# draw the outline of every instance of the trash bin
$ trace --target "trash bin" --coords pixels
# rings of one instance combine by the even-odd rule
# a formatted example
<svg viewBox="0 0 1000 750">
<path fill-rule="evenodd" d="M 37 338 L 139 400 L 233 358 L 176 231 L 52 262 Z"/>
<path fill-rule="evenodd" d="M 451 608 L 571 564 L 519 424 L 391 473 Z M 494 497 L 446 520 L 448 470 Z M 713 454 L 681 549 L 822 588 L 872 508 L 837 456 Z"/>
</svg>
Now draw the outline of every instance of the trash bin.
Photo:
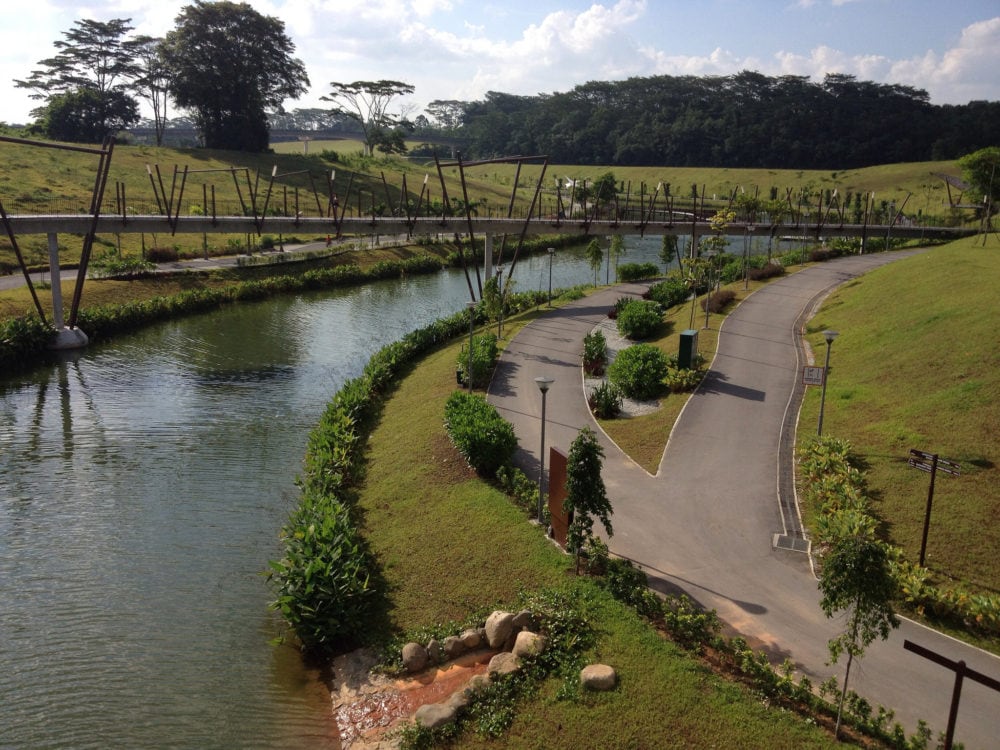
<svg viewBox="0 0 1000 750">
<path fill-rule="evenodd" d="M 695 369 L 695 364 L 697 353 L 697 349 L 698 331 L 694 329 L 688 329 L 680 332 L 680 337 L 678 357 L 678 367 L 682 369 Z"/>
</svg>

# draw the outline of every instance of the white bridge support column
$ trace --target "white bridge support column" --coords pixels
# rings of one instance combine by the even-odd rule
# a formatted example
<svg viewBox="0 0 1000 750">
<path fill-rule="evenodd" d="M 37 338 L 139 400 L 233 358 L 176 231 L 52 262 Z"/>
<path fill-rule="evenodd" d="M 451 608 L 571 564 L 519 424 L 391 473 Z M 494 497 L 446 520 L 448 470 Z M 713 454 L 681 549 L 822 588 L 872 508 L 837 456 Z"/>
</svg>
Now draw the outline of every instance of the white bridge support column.
<svg viewBox="0 0 1000 750">
<path fill-rule="evenodd" d="M 85 333 L 78 328 L 66 328 L 64 320 L 61 289 L 61 275 L 58 251 L 58 235 L 51 232 L 47 235 L 48 243 L 53 312 L 53 321 L 56 335 L 49 345 L 50 349 L 60 350 L 81 348 L 87 346 L 89 340 Z"/>
<path fill-rule="evenodd" d="M 493 249 L 493 235 L 489 234 L 485 234 L 484 251 L 484 279 L 487 280 L 493 277 L 493 265 L 492 261 Z"/>
</svg>

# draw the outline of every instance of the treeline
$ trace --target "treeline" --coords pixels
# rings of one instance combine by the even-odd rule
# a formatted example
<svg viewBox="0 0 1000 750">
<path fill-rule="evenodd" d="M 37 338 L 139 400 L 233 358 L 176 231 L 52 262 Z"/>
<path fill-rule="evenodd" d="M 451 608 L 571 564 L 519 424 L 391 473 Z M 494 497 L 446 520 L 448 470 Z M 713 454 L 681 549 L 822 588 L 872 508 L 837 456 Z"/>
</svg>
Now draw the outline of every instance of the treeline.
<svg viewBox="0 0 1000 750">
<path fill-rule="evenodd" d="M 464 158 L 543 154 L 556 163 L 637 166 L 717 166 L 763 168 L 840 169 L 900 162 L 951 159 L 988 146 L 1000 145 L 1000 102 L 975 101 L 961 106 L 931 104 L 925 91 L 901 85 L 859 81 L 852 75 L 828 74 L 820 84 L 804 76 L 769 77 L 751 70 L 728 76 L 671 76 L 635 77 L 623 81 L 586 83 L 564 93 L 527 97 L 490 91 L 481 102 L 436 102 L 438 112 L 446 105 L 453 127 L 418 128 L 417 137 L 443 134 L 462 141 Z"/>
</svg>

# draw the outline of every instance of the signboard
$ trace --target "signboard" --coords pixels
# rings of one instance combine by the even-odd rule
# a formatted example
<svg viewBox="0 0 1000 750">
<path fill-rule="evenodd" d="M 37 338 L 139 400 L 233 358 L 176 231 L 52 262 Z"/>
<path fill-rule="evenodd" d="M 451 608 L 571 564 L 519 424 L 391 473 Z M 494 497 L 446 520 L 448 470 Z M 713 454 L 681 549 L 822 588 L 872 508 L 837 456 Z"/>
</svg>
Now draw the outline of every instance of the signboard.
<svg viewBox="0 0 1000 750">
<path fill-rule="evenodd" d="M 802 381 L 804 385 L 823 385 L 825 367 L 805 366 L 803 369 Z"/>
<path fill-rule="evenodd" d="M 942 472 L 956 476 L 960 475 L 960 465 L 956 462 L 941 458 L 933 454 L 911 448 L 907 464 L 910 466 L 926 472 L 930 472 L 935 469 Z"/>
</svg>

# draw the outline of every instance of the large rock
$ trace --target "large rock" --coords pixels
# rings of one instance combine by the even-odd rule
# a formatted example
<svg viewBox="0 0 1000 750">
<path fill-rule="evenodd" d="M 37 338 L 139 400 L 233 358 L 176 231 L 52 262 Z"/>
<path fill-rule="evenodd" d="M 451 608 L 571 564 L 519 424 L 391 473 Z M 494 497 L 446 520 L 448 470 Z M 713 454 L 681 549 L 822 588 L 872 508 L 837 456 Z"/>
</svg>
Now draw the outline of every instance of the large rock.
<svg viewBox="0 0 1000 750">
<path fill-rule="evenodd" d="M 426 646 L 427 650 L 428 662 L 431 664 L 438 664 L 442 662 L 442 643 L 436 639 L 431 639 Z"/>
<path fill-rule="evenodd" d="M 617 675 L 615 670 L 610 666 L 601 664 L 587 665 L 581 670 L 580 679 L 582 688 L 598 691 L 605 691 L 613 689 L 617 683 Z"/>
<path fill-rule="evenodd" d="M 427 650 L 419 643 L 411 642 L 404 645 L 402 651 L 402 655 L 403 667 L 406 671 L 411 673 L 420 671 L 426 667 L 428 663 L 428 657 Z"/>
<path fill-rule="evenodd" d="M 454 721 L 457 714 L 457 708 L 446 704 L 426 704 L 417 709 L 414 717 L 416 722 L 425 727 L 432 729 L 445 725 Z"/>
<path fill-rule="evenodd" d="M 521 666 L 520 659 L 512 653 L 508 652 L 502 652 L 497 654 L 490 660 L 487 670 L 491 678 L 495 676 L 510 674 L 519 670 Z"/>
<path fill-rule="evenodd" d="M 527 630 L 522 630 L 517 636 L 511 653 L 520 658 L 541 654 L 544 650 L 546 645 L 546 640 L 544 636 Z"/>
<path fill-rule="evenodd" d="M 461 633 L 459 637 L 466 649 L 471 650 L 477 648 L 481 645 L 482 639 L 479 629 L 467 629 Z"/>
<path fill-rule="evenodd" d="M 447 660 L 454 660 L 466 652 L 466 647 L 461 637 L 457 636 L 449 636 L 444 639 L 443 646 L 444 655 Z"/>
<path fill-rule="evenodd" d="M 529 610 L 522 610 L 514 616 L 513 623 L 514 630 L 536 630 L 537 628 L 532 612 Z"/>
<path fill-rule="evenodd" d="M 497 649 L 503 648 L 506 642 L 513 632 L 513 622 L 514 616 L 512 613 L 501 611 L 495 611 L 487 618 L 485 626 L 487 641 L 490 648 Z"/>
</svg>

